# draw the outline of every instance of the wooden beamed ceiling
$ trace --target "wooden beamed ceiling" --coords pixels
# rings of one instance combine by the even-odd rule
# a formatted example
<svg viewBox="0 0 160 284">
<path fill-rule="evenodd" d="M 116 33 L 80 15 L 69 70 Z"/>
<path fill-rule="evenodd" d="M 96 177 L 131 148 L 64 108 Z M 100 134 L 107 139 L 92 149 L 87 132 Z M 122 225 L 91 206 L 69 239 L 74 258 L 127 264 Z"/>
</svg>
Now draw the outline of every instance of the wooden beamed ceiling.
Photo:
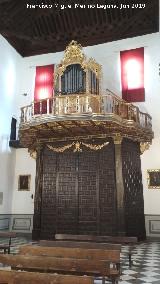
<svg viewBox="0 0 160 284">
<path fill-rule="evenodd" d="M 77 2 L 69 0 L 68 1 L 36 0 L 0 0 L 0 34 L 5 37 L 12 46 L 23 56 L 28 56 L 52 52 L 62 51 L 71 40 L 76 40 L 84 46 L 93 45 L 113 41 L 130 37 L 138 36 L 159 31 L 159 0 L 127 0 L 106 0 L 108 1 L 100 0 L 87 2 L 82 0 Z M 101 5 L 116 5 L 117 9 L 107 6 L 107 9 L 97 8 Z M 75 6 L 76 3 L 87 6 L 83 8 Z M 88 8 L 89 3 L 97 6 L 94 8 Z M 127 5 L 126 8 L 120 9 L 122 4 Z M 47 5 L 51 8 L 42 8 L 42 5 Z M 132 8 L 135 4 L 139 5 L 139 8 Z M 145 8 L 140 8 L 140 4 L 145 5 Z M 36 8 L 30 8 L 32 5 L 37 5 Z"/>
</svg>

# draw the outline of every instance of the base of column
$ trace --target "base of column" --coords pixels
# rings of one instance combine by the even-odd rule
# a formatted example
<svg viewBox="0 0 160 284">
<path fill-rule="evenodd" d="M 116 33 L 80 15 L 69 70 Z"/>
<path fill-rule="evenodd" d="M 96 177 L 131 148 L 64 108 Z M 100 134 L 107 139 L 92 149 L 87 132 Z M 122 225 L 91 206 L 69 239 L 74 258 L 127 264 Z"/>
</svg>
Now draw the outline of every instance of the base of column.
<svg viewBox="0 0 160 284">
<path fill-rule="evenodd" d="M 33 229 L 32 232 L 32 240 L 39 240 L 40 238 L 40 233 L 41 233 L 40 229 Z"/>
</svg>

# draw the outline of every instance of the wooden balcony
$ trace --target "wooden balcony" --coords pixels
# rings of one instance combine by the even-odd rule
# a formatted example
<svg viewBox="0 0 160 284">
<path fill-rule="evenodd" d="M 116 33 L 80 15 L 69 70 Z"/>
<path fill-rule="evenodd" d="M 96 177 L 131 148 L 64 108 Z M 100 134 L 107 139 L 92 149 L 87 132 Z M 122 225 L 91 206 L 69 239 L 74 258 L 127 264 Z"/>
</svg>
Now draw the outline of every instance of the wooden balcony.
<svg viewBox="0 0 160 284">
<path fill-rule="evenodd" d="M 135 106 L 133 104 L 127 103 L 115 95 L 108 91 L 106 95 L 85 95 L 87 94 L 58 95 L 51 99 L 42 100 L 21 108 L 21 118 L 19 134 L 21 142 L 23 146 L 30 147 L 34 142 L 57 141 L 67 139 L 77 139 L 89 137 L 101 137 L 112 136 L 118 133 L 119 134 L 130 139 L 141 142 L 151 142 L 153 137 L 152 126 L 152 120 L 150 115 L 142 112 Z"/>
</svg>

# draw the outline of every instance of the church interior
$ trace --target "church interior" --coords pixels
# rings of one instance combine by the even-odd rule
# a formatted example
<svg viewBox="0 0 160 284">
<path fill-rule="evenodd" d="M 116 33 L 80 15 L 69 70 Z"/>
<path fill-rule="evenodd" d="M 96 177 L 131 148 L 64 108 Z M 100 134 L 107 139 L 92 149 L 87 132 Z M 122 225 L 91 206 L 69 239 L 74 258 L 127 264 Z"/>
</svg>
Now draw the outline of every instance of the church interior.
<svg viewBox="0 0 160 284">
<path fill-rule="evenodd" d="M 85 284 L 112 283 L 160 283 L 160 160 L 159 156 L 160 146 L 160 120 L 159 115 L 160 65 L 159 46 L 160 42 L 159 19 L 159 0 L 125 1 L 99 1 L 89 4 L 82 1 L 76 3 L 72 1 L 32 1 L 0 0 L 0 79 L 1 85 L 0 102 L 0 283 L 16 284 L 33 283 Z"/>
</svg>

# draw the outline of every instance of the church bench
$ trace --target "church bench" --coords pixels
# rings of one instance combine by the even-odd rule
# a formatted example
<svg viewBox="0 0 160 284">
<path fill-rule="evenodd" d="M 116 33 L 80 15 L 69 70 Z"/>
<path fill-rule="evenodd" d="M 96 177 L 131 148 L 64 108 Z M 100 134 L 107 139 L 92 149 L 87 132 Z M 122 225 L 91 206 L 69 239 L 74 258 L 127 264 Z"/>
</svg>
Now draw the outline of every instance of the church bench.
<svg viewBox="0 0 160 284">
<path fill-rule="evenodd" d="M 81 242 L 82 241 L 72 241 L 66 240 L 68 241 L 62 240 L 63 241 L 55 240 L 40 240 L 39 243 L 40 246 L 57 247 L 68 247 L 72 248 L 72 247 L 92 249 L 106 249 L 121 250 L 121 245 L 119 244 L 106 243 L 101 242 L 101 243 L 85 241 Z"/>
<path fill-rule="evenodd" d="M 99 236 L 101 241 L 117 244 L 119 243 L 120 244 L 125 245 L 123 246 L 127 245 L 129 246 L 128 251 L 129 265 L 131 268 L 132 264 L 132 254 L 135 248 L 135 246 L 138 242 L 138 238 L 137 237 L 123 236 Z"/>
<path fill-rule="evenodd" d="M 119 244 L 101 243 L 89 242 L 63 241 L 56 241 L 44 240 L 40 240 L 39 245 L 43 247 L 48 247 L 69 248 L 69 250 L 70 252 L 73 247 L 75 252 L 77 248 L 86 249 L 91 250 L 89 249 L 100 250 L 105 250 L 107 254 L 107 249 L 110 253 L 106 255 L 105 254 L 105 259 L 108 259 L 109 255 L 112 255 L 112 259 L 111 257 L 110 261 L 116 263 L 117 268 L 120 272 L 120 259 L 121 245 Z M 114 259 L 115 256 L 111 254 L 112 249 L 113 251 L 118 250 L 118 255 L 116 252 L 116 258 Z M 26 246 L 21 248 L 23 254 L 25 251 L 25 249 Z"/>
<path fill-rule="evenodd" d="M 86 241 L 103 242 L 110 242 L 120 244 L 127 244 L 136 243 L 138 242 L 137 237 L 119 236 L 110 236 L 92 235 L 81 235 L 63 234 L 55 234 L 55 239 L 58 240 L 64 240 L 81 241 Z"/>
<path fill-rule="evenodd" d="M 115 244 L 128 245 L 129 247 L 128 255 L 129 261 L 129 266 L 133 265 L 132 264 L 132 260 L 131 258 L 134 247 L 134 245 L 138 243 L 138 241 L 137 237 L 119 236 L 108 236 L 90 235 L 81 235 L 63 234 L 55 234 L 55 239 L 60 241 L 64 240 L 65 241 L 78 241 L 83 242 L 87 241 L 101 243 L 110 243 Z"/>
<path fill-rule="evenodd" d="M 4 255 L 0 255 L 0 263 L 10 266 L 12 269 L 23 270 L 32 272 L 36 272 L 36 271 L 40 272 L 51 273 L 51 272 L 72 274 L 79 275 L 97 276 L 102 277 L 102 283 L 104 284 L 106 276 L 111 280 L 113 284 L 118 282 L 119 275 L 119 271 L 115 268 L 110 268 L 110 262 L 97 259 L 80 259 L 68 258 L 45 256 L 19 255 L 8 255 L 2 254 Z"/>
<path fill-rule="evenodd" d="M 92 242 L 87 242 L 69 241 L 58 241 L 44 240 L 40 240 L 39 243 L 40 246 L 45 247 L 49 247 L 74 248 L 74 251 L 76 248 L 87 249 L 93 249 L 110 250 L 108 251 L 114 250 L 112 251 L 118 250 L 118 254 L 119 256 L 116 260 L 116 265 L 118 270 L 120 270 L 120 259 L 121 245 L 119 244 L 98 243 Z M 112 261 L 114 261 L 113 257 L 111 260 Z"/>
<path fill-rule="evenodd" d="M 64 275 L 48 273 L 31 272 L 23 271 L 14 271 L 12 270 L 8 271 L 4 270 L 0 270 L 0 284 L 22 284 L 26 283 L 33 284 L 54 284 L 52 283 L 59 284 L 94 284 L 94 278 L 89 276 L 84 276 L 68 275 Z"/>
<path fill-rule="evenodd" d="M 81 259 L 100 260 L 109 261 L 115 264 L 119 263 L 120 261 L 120 249 L 104 249 L 104 247 L 100 249 L 95 248 L 93 249 L 72 247 L 74 248 L 68 247 L 50 247 L 40 246 L 30 245 L 27 245 L 20 247 L 19 254 L 20 255 L 45 256 L 52 257 L 70 258 L 75 259 Z"/>
<path fill-rule="evenodd" d="M 9 255 L 12 241 L 12 238 L 15 238 L 17 236 L 15 232 L 4 231 L 0 231 L 0 239 L 4 239 L 6 241 L 2 244 L 0 244 L 0 250 L 3 250 L 4 253 L 8 253 Z"/>
<path fill-rule="evenodd" d="M 113 245 L 112 248 L 107 246 L 107 248 L 103 246 L 102 246 L 98 248 L 99 243 L 94 245 L 97 245 L 93 248 L 83 247 L 68 247 L 66 244 L 66 247 L 50 246 L 37 246 L 27 245 L 20 247 L 19 254 L 23 255 L 44 256 L 58 257 L 65 258 L 79 259 L 100 260 L 109 261 L 113 267 L 116 267 L 120 275 L 120 255 L 121 249 L 120 245 Z"/>
</svg>

